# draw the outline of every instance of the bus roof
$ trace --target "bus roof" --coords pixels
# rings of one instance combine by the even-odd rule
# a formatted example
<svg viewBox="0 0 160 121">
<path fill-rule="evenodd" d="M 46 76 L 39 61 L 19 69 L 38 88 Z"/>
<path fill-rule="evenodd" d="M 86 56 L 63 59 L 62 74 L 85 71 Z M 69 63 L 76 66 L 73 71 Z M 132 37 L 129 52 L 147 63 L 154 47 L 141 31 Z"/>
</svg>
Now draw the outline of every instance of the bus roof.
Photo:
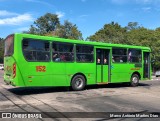
<svg viewBox="0 0 160 121">
<path fill-rule="evenodd" d="M 132 48 L 137 48 L 151 51 L 151 49 L 149 47 L 139 46 L 132 45 L 118 44 L 107 43 L 99 42 L 88 41 L 80 40 L 67 39 L 56 37 L 58 36 L 44 36 L 29 34 L 19 33 L 15 33 L 15 35 L 16 37 L 27 38 L 40 39 L 48 41 L 48 40 L 53 41 L 53 40 L 56 41 L 61 42 L 59 41 L 69 43 L 82 44 L 91 45 L 98 46 L 102 46 L 106 47 L 104 46 L 111 47 L 117 47 Z"/>
</svg>

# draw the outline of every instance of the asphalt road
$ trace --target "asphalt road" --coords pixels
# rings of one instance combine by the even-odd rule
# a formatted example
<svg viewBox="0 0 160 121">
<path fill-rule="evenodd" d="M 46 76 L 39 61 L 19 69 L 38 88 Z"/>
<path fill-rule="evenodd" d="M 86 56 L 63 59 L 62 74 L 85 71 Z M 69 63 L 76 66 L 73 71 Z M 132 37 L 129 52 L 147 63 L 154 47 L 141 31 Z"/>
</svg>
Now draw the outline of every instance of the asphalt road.
<svg viewBox="0 0 160 121">
<path fill-rule="evenodd" d="M 54 120 L 67 120 L 65 121 L 72 120 L 76 120 L 81 121 L 83 117 L 79 118 L 75 116 L 74 118 L 68 117 L 68 114 L 65 114 L 65 112 L 82 112 L 84 116 L 83 120 L 100 120 L 98 121 L 108 120 L 124 121 L 133 120 L 144 121 L 149 120 L 154 121 L 160 120 L 160 118 L 146 118 L 142 117 L 136 118 L 128 118 L 122 117 L 118 118 L 112 117 L 96 117 L 96 112 L 128 112 L 131 113 L 138 112 L 141 114 L 151 112 L 160 112 L 160 78 L 155 77 L 151 80 L 140 82 L 139 87 L 130 87 L 126 85 L 122 84 L 112 84 L 100 86 L 87 86 L 85 90 L 76 92 L 77 91 L 71 91 L 67 88 L 62 87 L 42 88 L 28 88 L 14 87 L 9 85 L 5 85 L 3 81 L 3 71 L 0 71 L 0 112 L 41 112 L 48 118 L 36 119 L 39 120 L 53 120 L 51 117 L 54 117 L 53 114 L 48 112 L 58 112 L 61 116 L 61 118 L 54 118 Z M 90 114 L 94 117 L 87 118 L 84 112 L 95 112 Z M 17 118 L 12 120 L 18 120 Z M 75 114 L 73 113 L 73 115 L 77 115 Z"/>
</svg>

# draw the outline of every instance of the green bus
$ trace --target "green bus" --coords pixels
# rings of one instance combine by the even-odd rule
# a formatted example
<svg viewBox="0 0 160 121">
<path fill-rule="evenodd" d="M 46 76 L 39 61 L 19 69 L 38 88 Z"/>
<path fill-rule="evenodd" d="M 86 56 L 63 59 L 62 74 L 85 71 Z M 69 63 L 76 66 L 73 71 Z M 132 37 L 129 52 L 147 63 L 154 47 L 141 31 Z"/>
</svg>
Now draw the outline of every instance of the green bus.
<svg viewBox="0 0 160 121">
<path fill-rule="evenodd" d="M 147 47 L 116 44 L 107 43 L 93 42 L 65 39 L 57 37 L 40 36 L 36 35 L 15 33 L 6 37 L 5 41 L 4 64 L 4 81 L 8 84 L 15 86 L 29 87 L 40 86 L 71 86 L 73 90 L 82 90 L 87 85 L 97 84 L 120 83 L 126 82 L 131 84 L 133 86 L 137 86 L 140 80 L 147 80 L 151 78 L 151 72 L 150 55 L 151 49 Z"/>
</svg>

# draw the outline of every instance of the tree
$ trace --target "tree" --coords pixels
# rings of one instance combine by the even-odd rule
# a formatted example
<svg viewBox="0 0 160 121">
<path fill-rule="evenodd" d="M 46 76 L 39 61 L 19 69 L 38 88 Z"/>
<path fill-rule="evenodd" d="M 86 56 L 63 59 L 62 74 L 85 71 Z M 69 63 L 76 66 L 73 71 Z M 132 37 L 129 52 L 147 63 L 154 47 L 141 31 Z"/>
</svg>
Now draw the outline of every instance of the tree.
<svg viewBox="0 0 160 121">
<path fill-rule="evenodd" d="M 152 66 L 153 68 L 157 68 L 160 69 L 160 27 L 154 30 L 148 29 L 142 26 L 138 26 L 140 25 L 136 22 L 129 22 L 127 26 L 126 27 L 122 27 L 117 23 L 112 22 L 109 24 L 105 24 L 103 28 L 98 31 L 93 35 L 89 37 L 88 36 L 88 40 L 93 41 L 108 42 L 113 43 L 117 43 L 133 45 L 138 45 L 143 46 L 150 47 L 152 51 L 151 58 L 156 60 Z"/>
<path fill-rule="evenodd" d="M 141 28 L 138 23 L 139 22 L 129 22 L 127 27 L 126 25 L 126 29 L 129 31 Z"/>
<path fill-rule="evenodd" d="M 34 20 L 34 25 L 31 25 L 31 26 L 28 32 L 26 33 L 34 34 L 43 35 L 48 33 L 49 32 L 55 31 L 60 24 L 60 22 L 58 16 L 55 14 L 47 13 L 43 16 L 42 16 L 35 21 Z"/>
<path fill-rule="evenodd" d="M 56 31 L 56 33 L 55 34 L 60 37 L 68 39 L 75 39 L 82 40 L 83 38 L 82 37 L 82 33 L 80 32 L 75 24 L 74 25 L 70 22 L 66 20 L 65 22 L 64 20 L 64 25 L 60 25 Z"/>
<path fill-rule="evenodd" d="M 35 26 L 33 25 L 32 24 L 28 32 L 25 32 L 25 33 L 41 35 L 50 36 L 57 36 L 68 39 L 77 39 L 81 40 L 83 39 L 82 37 L 82 33 L 79 31 L 77 26 L 75 25 L 77 24 L 72 24 L 72 23 L 66 20 L 64 21 L 64 25 L 61 25 L 59 21 L 59 19 L 56 14 L 55 14 L 48 13 L 43 16 L 42 16 L 39 18 L 34 22 Z"/>
<path fill-rule="evenodd" d="M 109 24 L 105 24 L 102 29 L 101 29 L 98 31 L 93 35 L 87 38 L 88 40 L 93 41 L 109 42 L 110 43 L 123 43 L 125 42 L 125 38 L 126 28 L 122 28 L 118 23 L 112 22 Z"/>
<path fill-rule="evenodd" d="M 4 40 L 2 39 L 4 38 L 0 38 L 0 41 Z"/>
</svg>

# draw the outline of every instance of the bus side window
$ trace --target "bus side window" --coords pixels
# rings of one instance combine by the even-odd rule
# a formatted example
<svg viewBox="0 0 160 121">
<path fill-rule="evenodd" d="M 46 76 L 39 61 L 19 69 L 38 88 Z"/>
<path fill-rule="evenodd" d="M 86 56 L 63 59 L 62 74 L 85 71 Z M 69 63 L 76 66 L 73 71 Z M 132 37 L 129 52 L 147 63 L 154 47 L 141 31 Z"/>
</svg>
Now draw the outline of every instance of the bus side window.
<svg viewBox="0 0 160 121">
<path fill-rule="evenodd" d="M 72 53 L 66 53 L 65 57 L 66 59 L 66 61 L 73 61 L 74 57 L 74 54 Z"/>
<path fill-rule="evenodd" d="M 128 53 L 128 61 L 131 62 L 132 62 L 131 56 L 132 54 L 130 50 Z"/>
<path fill-rule="evenodd" d="M 50 53 L 49 49 L 50 50 L 49 46 L 49 42 L 43 41 L 44 40 L 29 39 L 24 39 L 22 42 L 22 46 L 24 57 L 25 57 L 27 61 L 34 61 L 41 62 L 50 61 Z"/>
<path fill-rule="evenodd" d="M 100 58 L 97 58 L 97 63 L 100 64 L 101 62 Z"/>
<path fill-rule="evenodd" d="M 94 56 L 93 51 L 93 46 L 81 45 L 80 44 L 78 45 L 77 43 L 76 48 L 76 61 L 79 62 L 84 62 L 85 64 L 85 62 L 89 63 L 93 62 L 93 54 Z"/>
<path fill-rule="evenodd" d="M 129 49 L 128 54 L 128 61 L 132 63 L 141 63 L 142 61 L 141 57 L 142 58 L 141 50 L 139 49 Z"/>
<path fill-rule="evenodd" d="M 60 56 L 60 60 L 62 61 L 66 61 L 66 58 L 64 53 L 63 52 Z"/>
<path fill-rule="evenodd" d="M 113 62 L 118 63 L 123 63 L 127 62 L 127 49 L 123 48 L 113 48 L 112 51 L 112 62 L 115 63 Z"/>
<path fill-rule="evenodd" d="M 34 52 L 31 51 L 27 52 L 27 50 L 24 54 L 27 60 L 31 61 L 35 61 L 36 60 L 35 57 Z"/>
<path fill-rule="evenodd" d="M 53 52 L 52 60 L 55 61 L 60 61 L 60 59 L 58 55 L 59 54 L 55 52 L 54 54 Z"/>
<path fill-rule="evenodd" d="M 115 59 L 113 55 L 112 58 L 112 62 L 115 62 Z"/>
<path fill-rule="evenodd" d="M 74 60 L 74 49 L 73 44 L 60 42 L 53 42 L 52 45 L 52 60 L 54 61 L 69 62 L 73 62 Z"/>
</svg>

